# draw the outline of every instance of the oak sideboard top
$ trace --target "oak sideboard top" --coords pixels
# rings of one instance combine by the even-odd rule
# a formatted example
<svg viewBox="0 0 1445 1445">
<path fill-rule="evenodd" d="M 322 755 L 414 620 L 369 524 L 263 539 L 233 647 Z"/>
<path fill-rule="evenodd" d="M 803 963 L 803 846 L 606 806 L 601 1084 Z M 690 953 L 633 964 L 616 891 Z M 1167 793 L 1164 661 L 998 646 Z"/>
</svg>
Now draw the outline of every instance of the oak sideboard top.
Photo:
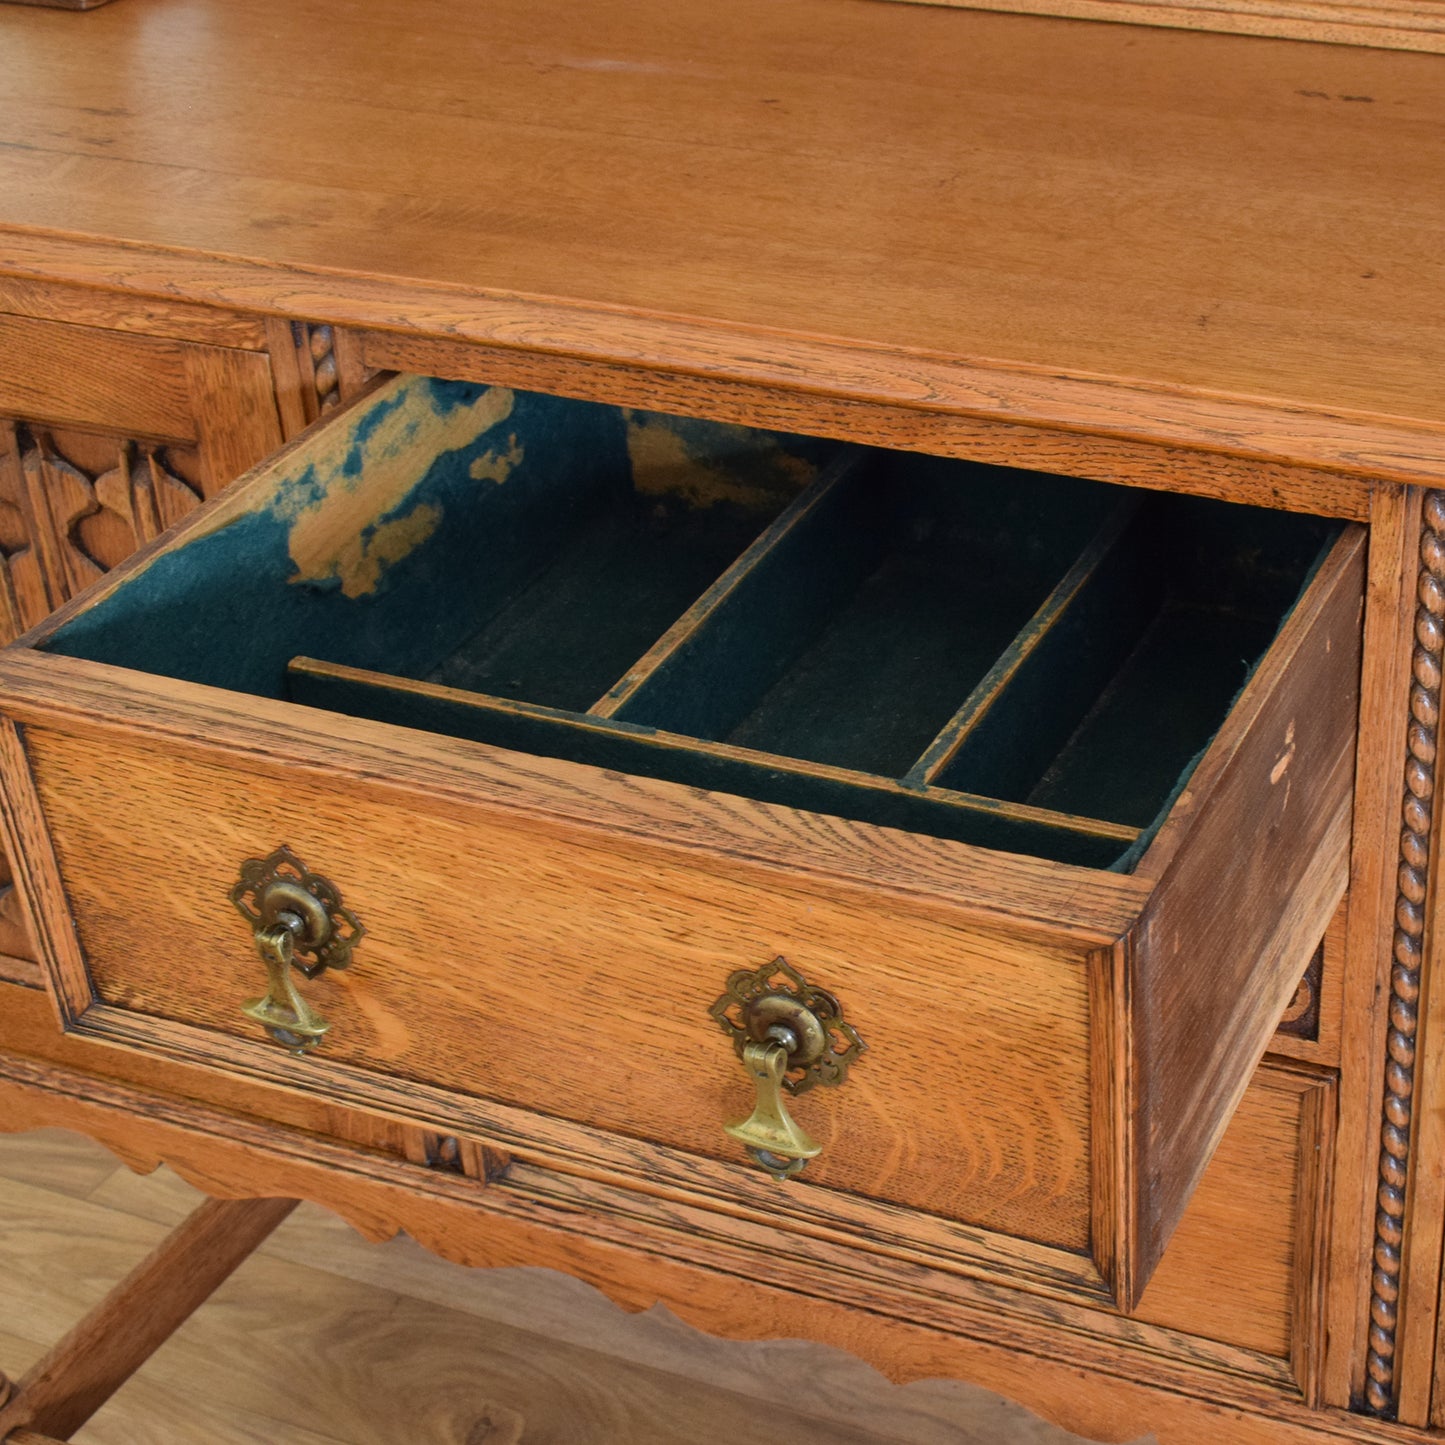
<svg viewBox="0 0 1445 1445">
<path fill-rule="evenodd" d="M 0 5 L 0 274 L 68 280 L 234 307 L 863 402 L 1235 449 L 1350 472 L 1433 482 L 1445 467 L 1445 58 L 853 0 L 604 0 L 582 7 L 569 0 L 373 0 L 339 9 L 320 0 L 128 0 L 85 14 Z"/>
</svg>

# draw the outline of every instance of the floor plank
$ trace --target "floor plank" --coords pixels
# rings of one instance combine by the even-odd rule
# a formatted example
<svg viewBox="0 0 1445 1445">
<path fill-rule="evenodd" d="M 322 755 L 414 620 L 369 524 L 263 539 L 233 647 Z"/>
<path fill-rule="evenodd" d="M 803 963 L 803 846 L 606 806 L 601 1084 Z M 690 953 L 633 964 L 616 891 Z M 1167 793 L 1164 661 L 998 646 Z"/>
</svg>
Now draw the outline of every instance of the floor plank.
<svg viewBox="0 0 1445 1445">
<path fill-rule="evenodd" d="M 85 1198 L 121 1168 L 114 1156 L 81 1136 L 57 1130 L 46 1130 L 27 1134 L 4 1136 L 0 1170 L 7 1179 L 30 1183 L 78 1198 Z"/>
<path fill-rule="evenodd" d="M 324 1210 L 304 1204 L 74 1439 L 82 1445 L 254 1445 L 392 1445 L 401 1440 L 453 1445 L 686 1445 L 722 1438 L 735 1445 L 771 1445 L 782 1437 L 801 1445 L 1059 1445 L 1076 1440 L 1014 1405 L 961 1382 L 925 1382 L 900 1388 L 840 1351 L 802 1341 L 743 1343 L 710 1339 L 659 1308 L 632 1316 L 580 1282 L 544 1269 L 464 1270 L 427 1254 L 408 1239 L 370 1246 Z M 19 1374 L 198 1202 L 198 1193 L 166 1170 L 139 1177 L 87 1140 L 47 1131 L 0 1138 L 0 1357 L 9 1373 Z"/>
</svg>

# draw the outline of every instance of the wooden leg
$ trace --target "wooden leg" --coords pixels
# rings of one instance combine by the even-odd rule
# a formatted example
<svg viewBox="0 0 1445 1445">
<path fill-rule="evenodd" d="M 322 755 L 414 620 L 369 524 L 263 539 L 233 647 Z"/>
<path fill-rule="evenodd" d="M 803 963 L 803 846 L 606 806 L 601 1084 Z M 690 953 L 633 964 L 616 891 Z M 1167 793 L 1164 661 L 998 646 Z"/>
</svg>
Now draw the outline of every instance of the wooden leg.
<svg viewBox="0 0 1445 1445">
<path fill-rule="evenodd" d="M 13 1394 L 0 1408 L 0 1440 L 10 1445 L 44 1445 L 45 1437 L 67 1441 L 294 1209 L 296 1200 L 268 1199 L 260 1200 L 206 1200 L 13 1387 Z"/>
</svg>

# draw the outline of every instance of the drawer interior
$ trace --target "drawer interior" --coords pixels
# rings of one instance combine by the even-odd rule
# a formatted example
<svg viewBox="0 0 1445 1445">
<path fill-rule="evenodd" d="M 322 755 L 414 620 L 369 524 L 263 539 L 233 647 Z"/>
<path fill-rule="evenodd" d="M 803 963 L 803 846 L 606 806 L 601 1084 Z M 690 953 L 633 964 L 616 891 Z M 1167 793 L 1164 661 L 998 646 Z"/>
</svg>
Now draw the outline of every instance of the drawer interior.
<svg viewBox="0 0 1445 1445">
<path fill-rule="evenodd" d="M 42 645 L 56 652 L 821 812 L 1101 868 L 1130 868 L 1338 533 L 1334 523 L 1211 501 L 718 425 L 461 383 L 407 377 L 364 399 L 324 453 L 303 445 L 201 518 L 186 535 L 64 622 Z"/>
</svg>

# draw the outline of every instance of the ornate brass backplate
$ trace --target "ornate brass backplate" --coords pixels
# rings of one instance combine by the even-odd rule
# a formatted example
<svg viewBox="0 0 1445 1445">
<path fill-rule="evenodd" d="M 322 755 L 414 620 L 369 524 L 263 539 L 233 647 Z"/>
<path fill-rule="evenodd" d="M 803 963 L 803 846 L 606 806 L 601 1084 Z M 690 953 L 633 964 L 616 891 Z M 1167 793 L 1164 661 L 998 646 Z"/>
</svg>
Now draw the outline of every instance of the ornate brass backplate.
<svg viewBox="0 0 1445 1445">
<path fill-rule="evenodd" d="M 283 913 L 289 913 L 302 920 L 303 930 L 294 933 L 294 966 L 309 979 L 328 969 L 345 969 L 350 965 L 352 952 L 365 935 L 366 929 L 349 909 L 343 907 L 339 890 L 330 881 L 309 871 L 304 863 L 284 844 L 264 859 L 250 858 L 241 865 L 240 877 L 230 892 L 231 901 L 257 932 L 276 925 Z"/>
<path fill-rule="evenodd" d="M 855 1028 L 844 1020 L 841 1005 L 833 995 L 809 982 L 781 956 L 759 969 L 736 971 L 709 1011 L 730 1038 L 757 1090 L 754 1112 L 745 1120 L 725 1125 L 725 1132 L 743 1144 L 750 1157 L 777 1180 L 795 1176 L 822 1148 L 790 1117 L 781 1091 L 797 1096 L 818 1085 L 836 1086 L 845 1080 L 849 1067 L 867 1047 Z"/>
<path fill-rule="evenodd" d="M 268 972 L 268 990 L 264 996 L 245 1002 L 241 1011 L 291 1052 L 302 1054 L 315 1048 L 330 1026 L 301 996 L 292 971 L 311 979 L 327 969 L 346 969 L 350 964 L 353 951 L 365 935 L 365 928 L 351 911 L 343 906 L 339 890 L 328 880 L 312 872 L 284 845 L 264 859 L 250 858 L 242 864 L 239 879 L 230 892 L 231 901 L 251 927 L 257 950 Z"/>
</svg>

